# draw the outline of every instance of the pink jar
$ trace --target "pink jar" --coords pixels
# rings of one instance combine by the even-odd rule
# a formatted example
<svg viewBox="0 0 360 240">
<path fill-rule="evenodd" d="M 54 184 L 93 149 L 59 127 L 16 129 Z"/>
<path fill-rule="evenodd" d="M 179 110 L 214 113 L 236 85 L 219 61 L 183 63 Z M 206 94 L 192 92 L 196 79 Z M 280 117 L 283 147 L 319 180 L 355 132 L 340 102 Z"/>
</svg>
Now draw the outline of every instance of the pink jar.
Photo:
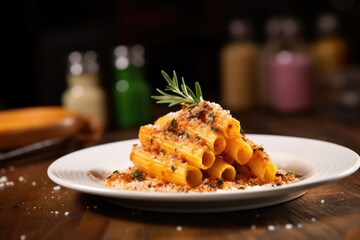
<svg viewBox="0 0 360 240">
<path fill-rule="evenodd" d="M 272 107 L 278 112 L 287 113 L 301 112 L 309 109 L 311 105 L 311 90 L 310 67 L 310 59 L 307 54 L 299 52 L 300 53 L 283 50 L 279 52 L 271 58 L 269 63 L 270 69 L 270 99 Z"/>
</svg>

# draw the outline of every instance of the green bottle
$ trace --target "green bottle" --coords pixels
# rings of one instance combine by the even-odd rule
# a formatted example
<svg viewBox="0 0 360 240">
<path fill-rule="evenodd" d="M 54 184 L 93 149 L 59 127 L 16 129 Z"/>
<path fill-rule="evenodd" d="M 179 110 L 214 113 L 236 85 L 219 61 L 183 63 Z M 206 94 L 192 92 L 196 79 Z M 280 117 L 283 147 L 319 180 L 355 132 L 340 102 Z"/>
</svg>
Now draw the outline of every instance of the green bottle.
<svg viewBox="0 0 360 240">
<path fill-rule="evenodd" d="M 143 67 L 145 62 L 144 57 L 144 47 L 141 45 L 128 46 L 120 45 L 114 49 L 115 61 L 115 81 L 113 90 L 114 94 L 116 122 L 119 127 L 137 127 L 144 124 L 150 123 L 152 118 L 151 113 L 151 100 L 150 96 L 151 94 L 150 89 L 146 81 Z"/>
</svg>

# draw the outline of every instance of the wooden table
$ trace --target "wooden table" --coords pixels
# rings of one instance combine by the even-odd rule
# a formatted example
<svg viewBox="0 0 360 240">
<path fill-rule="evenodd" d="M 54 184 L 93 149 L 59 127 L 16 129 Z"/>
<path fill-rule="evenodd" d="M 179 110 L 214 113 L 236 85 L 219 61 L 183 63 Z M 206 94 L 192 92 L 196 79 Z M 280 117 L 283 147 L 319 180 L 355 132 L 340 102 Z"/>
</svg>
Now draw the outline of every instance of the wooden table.
<svg viewBox="0 0 360 240">
<path fill-rule="evenodd" d="M 58 186 L 47 177 L 47 168 L 52 162 L 61 156 L 77 149 L 73 144 L 64 143 L 33 154 L 25 155 L 12 160 L 0 162 L 0 177 L 3 184 L 0 189 L 0 239 L 156 239 L 295 239 L 360 239 L 360 170 L 344 179 L 312 189 L 300 198 L 278 205 L 258 209 L 221 213 L 193 214 L 173 214 L 142 211 L 113 205 L 96 196 L 85 194 Z M 360 127 L 358 123 L 347 124 L 336 121 L 332 121 L 317 115 L 292 116 L 281 116 L 265 113 L 249 113 L 236 115 L 247 133 L 254 133 L 288 135 L 312 138 L 333 142 L 352 149 L 360 154 Z M 111 131 L 104 136 L 103 143 L 133 138 L 138 134 L 135 129 L 125 131 Z"/>
</svg>

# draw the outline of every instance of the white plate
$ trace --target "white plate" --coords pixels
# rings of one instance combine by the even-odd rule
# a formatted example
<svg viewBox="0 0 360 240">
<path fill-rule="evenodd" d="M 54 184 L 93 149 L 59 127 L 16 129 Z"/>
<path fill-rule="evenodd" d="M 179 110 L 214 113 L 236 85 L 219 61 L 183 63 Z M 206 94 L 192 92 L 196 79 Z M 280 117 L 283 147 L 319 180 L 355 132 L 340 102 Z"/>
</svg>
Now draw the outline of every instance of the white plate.
<svg viewBox="0 0 360 240">
<path fill-rule="evenodd" d="M 360 167 L 360 156 L 351 150 L 336 144 L 317 140 L 302 138 L 283 136 L 248 134 L 247 136 L 255 142 L 263 145 L 279 168 L 301 173 L 303 177 L 300 181 L 287 185 L 269 188 L 242 190 L 227 192 L 197 193 L 160 193 L 128 191 L 109 188 L 103 185 L 103 179 L 108 176 L 115 170 L 121 170 L 133 165 L 129 158 L 132 145 L 140 142 L 136 139 L 128 140 L 100 145 L 77 151 L 64 156 L 53 162 L 48 169 L 48 175 L 52 181 L 64 187 L 91 194 L 102 196 L 112 202 L 122 206 L 145 210 L 168 212 L 215 212 L 239 210 L 263 207 L 285 202 L 297 198 L 303 194 L 310 188 L 346 177 L 355 172 Z"/>
</svg>

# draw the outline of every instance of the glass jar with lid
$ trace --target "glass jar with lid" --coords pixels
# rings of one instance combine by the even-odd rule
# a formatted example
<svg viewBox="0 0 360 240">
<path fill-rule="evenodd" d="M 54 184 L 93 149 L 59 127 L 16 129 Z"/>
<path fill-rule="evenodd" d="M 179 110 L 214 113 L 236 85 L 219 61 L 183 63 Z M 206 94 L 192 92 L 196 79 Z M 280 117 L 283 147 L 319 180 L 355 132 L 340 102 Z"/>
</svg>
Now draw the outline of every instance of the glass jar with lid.
<svg viewBox="0 0 360 240">
<path fill-rule="evenodd" d="M 313 96 L 312 94 L 314 86 L 311 75 L 311 59 L 305 43 L 301 37 L 299 22 L 293 18 L 285 18 L 280 20 L 280 29 L 278 39 L 279 42 L 277 50 L 269 57 L 268 64 L 270 105 L 276 112 L 289 114 L 294 113 L 302 113 L 311 110 L 313 102 Z"/>
<path fill-rule="evenodd" d="M 106 99 L 106 95 L 104 90 L 100 84 L 99 69 L 99 65 L 97 59 L 97 55 L 95 51 L 85 51 L 87 52 L 74 51 L 69 54 L 68 58 L 69 68 L 68 66 L 67 81 L 68 87 L 62 95 L 62 105 L 68 109 L 75 111 L 92 118 L 99 126 L 105 127 L 107 123 Z"/>
<path fill-rule="evenodd" d="M 230 22 L 229 25 L 230 40 L 222 47 L 220 54 L 221 90 L 221 101 L 223 106 L 232 111 L 246 111 L 255 106 L 256 96 L 257 70 L 256 68 L 258 60 L 258 46 L 252 39 L 252 27 L 250 21 L 239 19 L 237 19 Z"/>
</svg>

